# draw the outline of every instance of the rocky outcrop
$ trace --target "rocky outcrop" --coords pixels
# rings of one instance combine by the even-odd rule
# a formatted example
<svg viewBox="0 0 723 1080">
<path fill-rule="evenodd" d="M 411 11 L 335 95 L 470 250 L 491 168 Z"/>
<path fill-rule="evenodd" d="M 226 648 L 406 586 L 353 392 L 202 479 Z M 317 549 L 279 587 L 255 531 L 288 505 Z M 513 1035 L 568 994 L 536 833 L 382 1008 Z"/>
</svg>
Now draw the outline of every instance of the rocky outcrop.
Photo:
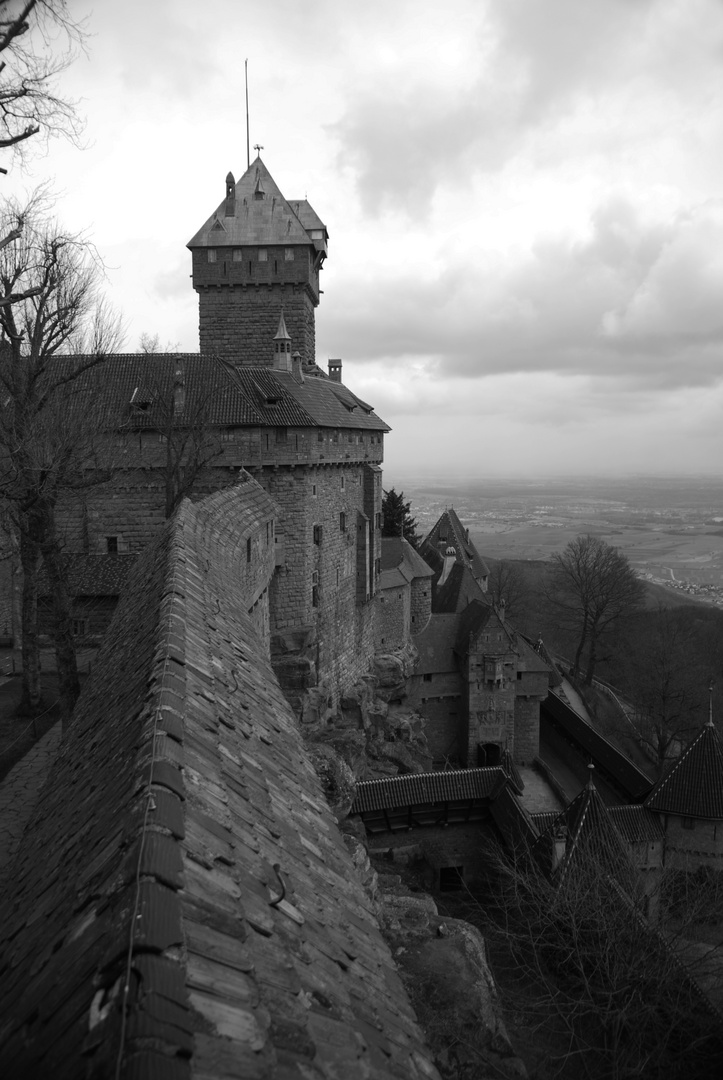
<svg viewBox="0 0 723 1080">
<path fill-rule="evenodd" d="M 505 1025 L 494 980 L 487 961 L 484 938 L 475 927 L 461 920 L 440 917 L 433 897 L 421 892 L 409 893 L 398 875 L 380 873 L 378 877 L 379 915 L 382 932 L 391 946 L 402 977 L 440 1072 L 446 1080 L 485 1080 L 501 1076 L 514 1080 L 527 1078 L 526 1066 L 513 1049 Z"/>
<path fill-rule="evenodd" d="M 375 658 L 374 671 L 360 679 L 340 701 L 338 709 L 333 711 L 331 695 L 323 684 L 308 689 L 304 697 L 301 725 L 308 744 L 330 746 L 346 763 L 357 781 L 405 773 L 431 772 L 433 762 L 424 732 L 425 720 L 420 714 L 405 706 L 406 682 L 414 667 L 417 655 L 413 645 L 394 653 L 380 655 Z"/>
</svg>

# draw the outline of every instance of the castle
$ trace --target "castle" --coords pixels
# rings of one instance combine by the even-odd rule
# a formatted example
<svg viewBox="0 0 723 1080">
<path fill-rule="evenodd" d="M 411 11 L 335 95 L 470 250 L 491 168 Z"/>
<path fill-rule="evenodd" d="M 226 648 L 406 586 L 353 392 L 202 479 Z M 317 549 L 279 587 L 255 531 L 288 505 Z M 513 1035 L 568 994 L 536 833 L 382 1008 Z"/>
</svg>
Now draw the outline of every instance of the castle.
<svg viewBox="0 0 723 1080">
<path fill-rule="evenodd" d="M 250 474 L 270 497 L 276 510 L 246 551 L 249 566 L 273 548 L 274 572 L 254 600 L 253 616 L 269 648 L 274 671 L 298 715 L 329 715 L 372 670 L 375 656 L 414 645 L 422 658 L 404 691 L 405 704 L 424 717 L 433 760 L 463 764 L 496 763 L 506 747 L 520 763 L 532 763 L 538 751 L 539 706 L 547 693 L 551 669 L 492 606 L 486 594 L 487 570 L 453 510 L 445 513 L 432 531 L 421 554 L 400 551 L 393 537 L 382 542 L 382 442 L 389 428 L 370 406 L 342 383 L 342 360 L 331 360 L 325 373 L 315 364 L 315 310 L 320 298 L 320 273 L 328 251 L 328 230 L 307 200 L 286 200 L 259 155 L 238 182 L 228 173 L 224 198 L 191 240 L 192 280 L 199 301 L 200 354 L 115 355 L 81 375 L 82 382 L 104 398 L 119 421 L 112 481 L 67 497 L 58 514 L 75 585 L 75 624 L 80 639 L 106 626 L 112 605 L 107 590 L 119 587 L 134 556 L 148 544 L 183 496 L 198 500 Z"/>
<path fill-rule="evenodd" d="M 523 838 L 556 868 L 572 865 L 586 828 L 623 838 L 644 873 L 656 871 L 666 844 L 681 872 L 715 864 L 722 852 L 723 749 L 711 723 L 643 803 L 607 810 L 590 783 L 562 815 L 530 815 L 521 803 L 518 765 L 534 758 L 551 665 L 486 597 L 486 568 L 453 510 L 442 516 L 419 555 L 400 539 L 381 540 L 381 465 L 386 424 L 342 383 L 340 361 L 323 373 L 313 360 L 314 314 L 328 235 L 306 201 L 286 202 L 259 158 L 239 182 L 227 176 L 225 199 L 190 243 L 200 306 L 202 353 L 156 357 L 116 356 L 91 374 L 122 410 L 121 465 L 111 482 L 67 501 L 61 521 L 72 556 L 101 569 L 124 560 L 129 582 L 17 853 L 3 898 L 0 973 L 0 1059 L 5 1077 L 237 1077 L 437 1077 L 370 899 L 356 873 L 359 843 L 339 831 L 298 726 L 308 710 L 332 710 L 369 672 L 376 657 L 413 648 L 420 661 L 398 689 L 424 715 L 435 759 L 473 767 L 378 778 L 359 784 L 351 812 L 393 851 L 425 832 L 439 888 L 473 879 L 480 821 L 489 820 L 513 844 Z M 592 730 L 575 735 L 588 751 L 597 737 Z M 84 589 L 116 588 L 98 574 Z M 615 773 L 609 745 L 594 752 Z"/>
</svg>

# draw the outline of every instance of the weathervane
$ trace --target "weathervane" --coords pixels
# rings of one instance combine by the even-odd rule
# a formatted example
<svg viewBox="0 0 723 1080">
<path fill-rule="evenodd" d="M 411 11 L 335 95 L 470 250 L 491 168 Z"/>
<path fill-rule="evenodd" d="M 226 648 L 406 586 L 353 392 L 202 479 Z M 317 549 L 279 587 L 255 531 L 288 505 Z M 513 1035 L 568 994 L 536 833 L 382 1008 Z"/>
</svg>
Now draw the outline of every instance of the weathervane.
<svg viewBox="0 0 723 1080">
<path fill-rule="evenodd" d="M 264 148 L 263 145 L 259 144 L 254 144 L 254 148 L 260 155 L 260 150 Z"/>
</svg>

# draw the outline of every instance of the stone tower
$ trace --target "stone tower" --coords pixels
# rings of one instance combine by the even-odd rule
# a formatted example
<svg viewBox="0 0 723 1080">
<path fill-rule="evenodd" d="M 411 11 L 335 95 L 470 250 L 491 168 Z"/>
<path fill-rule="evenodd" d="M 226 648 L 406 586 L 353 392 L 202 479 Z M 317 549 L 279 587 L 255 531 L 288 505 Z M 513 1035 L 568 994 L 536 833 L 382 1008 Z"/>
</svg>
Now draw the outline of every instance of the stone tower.
<svg viewBox="0 0 723 1080">
<path fill-rule="evenodd" d="M 285 200 L 259 155 L 236 184 L 232 173 L 227 174 L 225 199 L 187 245 L 192 253 L 192 281 L 199 295 L 200 353 L 213 354 L 241 366 L 272 366 L 269 344 L 277 330 L 282 309 L 289 334 L 305 365 L 315 362 L 315 308 L 320 300 L 319 274 L 327 252 L 328 232 L 307 200 Z"/>
</svg>

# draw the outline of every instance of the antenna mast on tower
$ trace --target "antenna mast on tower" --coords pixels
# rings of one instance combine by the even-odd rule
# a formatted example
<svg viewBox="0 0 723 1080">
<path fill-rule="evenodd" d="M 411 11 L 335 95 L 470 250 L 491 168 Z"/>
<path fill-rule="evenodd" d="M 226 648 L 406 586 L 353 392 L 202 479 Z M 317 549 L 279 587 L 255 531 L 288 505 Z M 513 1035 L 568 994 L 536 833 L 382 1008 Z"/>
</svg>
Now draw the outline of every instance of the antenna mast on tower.
<svg viewBox="0 0 723 1080">
<path fill-rule="evenodd" d="M 250 166 L 250 157 L 249 134 L 249 110 L 248 87 L 248 58 L 245 61 L 245 86 L 246 108 L 246 124 L 247 146 L 247 170 Z"/>
</svg>

